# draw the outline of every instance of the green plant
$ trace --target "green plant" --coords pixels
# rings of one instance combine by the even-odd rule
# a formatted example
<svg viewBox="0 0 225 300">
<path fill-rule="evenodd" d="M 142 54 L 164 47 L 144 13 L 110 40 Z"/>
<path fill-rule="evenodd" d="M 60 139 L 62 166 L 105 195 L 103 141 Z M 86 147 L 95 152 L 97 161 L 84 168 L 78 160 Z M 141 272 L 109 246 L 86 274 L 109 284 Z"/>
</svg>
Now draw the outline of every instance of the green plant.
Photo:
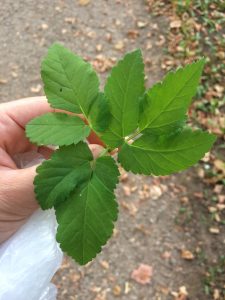
<svg viewBox="0 0 225 300">
<path fill-rule="evenodd" d="M 214 136 L 200 130 L 193 130 L 186 125 L 186 112 L 196 91 L 204 64 L 203 59 L 168 74 L 162 81 L 146 91 L 144 85 L 144 66 L 140 49 L 129 53 L 113 68 L 104 88 L 104 93 L 99 91 L 99 80 L 91 65 L 72 53 L 61 45 L 54 44 L 43 61 L 41 71 L 46 96 L 52 107 L 74 113 L 68 114 L 62 112 L 50 113 L 38 117 L 30 122 L 26 128 L 26 132 L 31 141 L 40 145 L 47 145 L 51 144 L 59 146 L 50 159 L 44 162 L 37 169 L 37 175 L 34 182 L 37 199 L 42 209 L 48 209 L 54 207 L 59 225 L 56 238 L 63 250 L 81 264 L 85 264 L 96 256 L 112 234 L 113 228 L 113 222 L 117 219 L 118 207 L 114 194 L 114 190 L 119 180 L 119 173 L 116 159 L 109 155 L 112 150 L 118 147 L 118 161 L 126 170 L 135 173 L 150 175 L 166 175 L 183 170 L 196 163 L 211 147 L 215 140 Z M 105 148 L 98 158 L 94 159 L 87 144 L 83 141 L 89 134 L 92 129 L 105 144 Z M 83 113 L 88 125 L 75 114 Z"/>
</svg>

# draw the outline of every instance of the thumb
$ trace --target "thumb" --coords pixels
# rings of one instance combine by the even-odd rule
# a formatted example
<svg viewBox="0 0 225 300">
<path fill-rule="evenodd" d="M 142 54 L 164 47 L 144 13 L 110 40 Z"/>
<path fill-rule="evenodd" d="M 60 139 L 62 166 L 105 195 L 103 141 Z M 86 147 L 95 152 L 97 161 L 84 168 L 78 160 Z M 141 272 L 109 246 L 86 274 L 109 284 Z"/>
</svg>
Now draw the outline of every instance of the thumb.
<svg viewBox="0 0 225 300">
<path fill-rule="evenodd" d="M 0 195 L 1 206 L 4 212 L 6 212 L 9 216 L 13 218 L 13 216 L 20 218 L 27 218 L 38 208 L 38 204 L 35 198 L 33 183 L 34 178 L 36 174 L 36 165 L 28 168 L 23 169 L 9 170 L 5 170 L 2 174 L 1 182 Z"/>
<path fill-rule="evenodd" d="M 0 244 L 6 240 L 11 236 L 25 223 L 27 219 L 38 207 L 38 205 L 35 199 L 34 191 L 33 186 L 33 181 L 35 174 L 36 166 L 25 169 L 10 170 L 8 169 L 1 171 L 0 184 L 0 233 L 1 231 L 0 240 Z"/>
</svg>

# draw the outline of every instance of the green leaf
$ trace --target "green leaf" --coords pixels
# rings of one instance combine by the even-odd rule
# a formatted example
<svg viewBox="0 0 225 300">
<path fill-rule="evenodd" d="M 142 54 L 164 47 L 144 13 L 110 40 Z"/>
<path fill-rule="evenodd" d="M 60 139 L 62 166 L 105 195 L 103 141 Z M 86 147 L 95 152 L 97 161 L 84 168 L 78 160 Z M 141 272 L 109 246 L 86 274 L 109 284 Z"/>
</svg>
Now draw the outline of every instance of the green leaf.
<svg viewBox="0 0 225 300">
<path fill-rule="evenodd" d="M 96 160 L 92 174 L 89 179 L 71 193 L 68 199 L 55 207 L 57 220 L 59 225 L 56 238 L 59 243 L 62 250 L 75 259 L 79 263 L 83 265 L 93 259 L 101 250 L 101 248 L 107 241 L 112 234 L 114 226 L 112 222 L 116 221 L 118 212 L 118 206 L 113 191 L 115 188 L 118 181 L 119 171 L 112 157 L 101 157 Z"/>
<path fill-rule="evenodd" d="M 91 125 L 93 130 L 97 132 L 99 135 L 107 129 L 109 125 L 111 118 L 111 114 L 109 109 L 109 105 L 106 98 L 105 97 L 104 93 L 99 92 L 98 96 L 96 97 L 95 101 L 91 104 L 87 113 L 88 119 Z"/>
<path fill-rule="evenodd" d="M 133 132 L 138 127 L 139 112 L 140 98 L 144 92 L 144 66 L 140 49 L 136 51 L 126 54 L 124 58 L 113 68 L 105 86 L 105 94 L 109 104 L 112 116 L 112 120 L 102 138 L 106 144 L 112 147 L 116 147 L 123 143 L 123 138 Z"/>
<path fill-rule="evenodd" d="M 78 56 L 74 54 L 60 44 L 54 44 L 49 49 L 48 53 L 42 63 L 41 69 L 41 73 L 44 84 L 45 93 L 52 107 L 78 113 L 82 112 L 86 115 L 86 111 L 92 101 L 97 97 L 99 90 L 99 81 L 97 76 L 91 65 Z"/>
<path fill-rule="evenodd" d="M 124 144 L 118 156 L 118 159 L 124 168 L 128 171 L 135 173 L 150 175 L 166 175 L 183 170 L 197 163 L 211 147 L 215 141 L 215 136 L 199 130 L 193 131 L 188 128 L 173 135 L 168 136 L 144 135 L 135 141 L 132 145 Z"/>
<path fill-rule="evenodd" d="M 156 84 L 148 91 L 142 105 L 142 112 L 140 116 L 140 121 L 139 126 L 140 130 L 154 134 L 164 134 L 183 126 L 186 120 L 186 116 L 185 115 L 193 97 L 195 95 L 204 64 L 204 58 L 194 63 L 188 65 L 183 68 L 179 68 L 177 71 L 168 73 L 162 82 Z"/>
<path fill-rule="evenodd" d="M 34 143 L 41 145 L 56 145 L 61 146 L 66 145 L 75 144 L 84 139 L 90 134 L 90 128 L 79 117 L 75 116 L 68 115 L 63 113 L 47 113 L 36 118 L 30 121 L 26 126 L 26 134 L 29 139 Z"/>
<path fill-rule="evenodd" d="M 85 180 L 90 177 L 91 172 L 90 163 L 93 159 L 93 157 L 86 143 L 80 142 L 80 144 L 63 147 L 58 150 L 52 155 L 51 159 L 43 162 L 42 165 L 37 168 L 37 174 L 34 181 L 36 197 L 42 209 L 48 209 L 59 203 L 64 201 L 68 197 L 70 193 L 76 186 L 80 184 Z"/>
</svg>

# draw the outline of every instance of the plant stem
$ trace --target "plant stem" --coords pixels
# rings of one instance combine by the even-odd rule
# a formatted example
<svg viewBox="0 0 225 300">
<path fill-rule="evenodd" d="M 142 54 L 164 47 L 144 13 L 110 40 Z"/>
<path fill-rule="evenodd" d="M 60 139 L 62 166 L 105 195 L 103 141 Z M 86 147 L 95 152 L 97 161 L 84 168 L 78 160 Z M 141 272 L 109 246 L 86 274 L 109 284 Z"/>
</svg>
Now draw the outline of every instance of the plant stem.
<svg viewBox="0 0 225 300">
<path fill-rule="evenodd" d="M 141 131 L 138 131 L 134 133 L 125 140 L 128 141 L 134 138 L 141 133 L 139 132 Z"/>
</svg>

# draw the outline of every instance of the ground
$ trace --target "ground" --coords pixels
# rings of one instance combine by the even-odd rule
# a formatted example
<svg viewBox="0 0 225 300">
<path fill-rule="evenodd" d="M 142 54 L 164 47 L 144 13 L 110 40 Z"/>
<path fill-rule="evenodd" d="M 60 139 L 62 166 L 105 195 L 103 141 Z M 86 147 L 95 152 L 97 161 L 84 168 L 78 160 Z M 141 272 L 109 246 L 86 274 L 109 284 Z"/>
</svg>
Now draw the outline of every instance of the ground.
<svg viewBox="0 0 225 300">
<path fill-rule="evenodd" d="M 61 268 L 54 277 L 54 282 L 58 288 L 58 299 L 100 300 L 109 299 L 143 299 L 162 300 L 167 299 L 186 300 L 225 299 L 225 265 L 224 250 L 225 246 L 224 187 L 224 168 L 222 164 L 223 152 L 223 131 L 217 130 L 218 141 L 211 155 L 206 157 L 200 164 L 183 173 L 167 177 L 154 178 L 130 175 L 121 170 L 121 182 L 116 190 L 120 209 L 120 215 L 112 238 L 95 260 L 85 267 L 80 267 L 66 256 Z M 61 42 L 66 46 L 89 60 L 100 74 L 103 84 L 109 70 L 124 52 L 137 48 L 142 48 L 146 66 L 146 85 L 149 86 L 161 79 L 167 69 L 192 57 L 176 56 L 172 50 L 177 37 L 184 42 L 186 37 L 179 31 L 183 21 L 182 12 L 174 17 L 174 10 L 170 12 L 167 1 L 117 0 L 97 0 L 35 1 L 31 0 L 21 1 L 6 0 L 0 10 L 0 101 L 4 102 L 23 97 L 43 94 L 40 76 L 40 62 L 48 47 L 55 41 Z M 194 106 L 193 110 L 197 115 L 196 120 L 205 127 L 207 122 L 200 122 L 200 116 L 204 113 L 202 120 L 209 120 L 208 111 L 200 110 Z M 220 101 L 212 118 L 221 121 L 220 108 Z M 220 83 L 216 82 L 216 91 L 223 93 Z M 215 126 L 208 129 L 214 130 L 221 127 Z M 140 267 L 139 271 L 134 271 Z"/>
</svg>

